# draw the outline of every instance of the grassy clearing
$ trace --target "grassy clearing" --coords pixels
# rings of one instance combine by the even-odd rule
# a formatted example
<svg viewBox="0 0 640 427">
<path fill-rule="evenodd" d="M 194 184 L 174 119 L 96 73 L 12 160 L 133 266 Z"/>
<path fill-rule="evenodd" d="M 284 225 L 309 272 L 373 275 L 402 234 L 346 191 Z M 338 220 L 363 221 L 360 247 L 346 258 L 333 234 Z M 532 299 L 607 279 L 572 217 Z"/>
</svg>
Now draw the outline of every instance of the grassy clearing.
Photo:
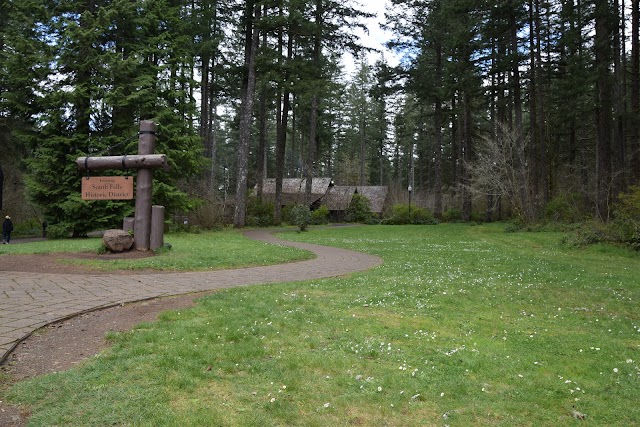
<svg viewBox="0 0 640 427">
<path fill-rule="evenodd" d="M 247 426 L 333 426 L 338 425 L 389 426 L 570 426 L 580 422 L 573 417 L 573 410 L 586 414 L 589 425 L 627 426 L 639 423 L 640 413 L 640 316 L 638 312 L 640 257 L 602 248 L 577 251 L 560 246 L 561 234 L 549 233 L 505 234 L 500 226 L 441 225 L 437 226 L 383 226 L 314 230 L 305 234 L 288 233 L 287 238 L 356 249 L 384 257 L 385 264 L 370 271 L 341 278 L 228 290 L 203 299 L 195 309 L 165 313 L 159 321 L 113 337 L 114 348 L 76 369 L 15 385 L 5 397 L 33 408 L 33 425 Z"/>
<path fill-rule="evenodd" d="M 164 240 L 172 245 L 171 250 L 163 250 L 154 257 L 130 259 L 84 260 L 71 258 L 59 260 L 62 263 L 84 265 L 102 271 L 147 269 L 188 271 L 197 270 L 210 270 L 274 264 L 312 258 L 311 253 L 287 247 L 278 247 L 278 250 L 273 250 L 273 246 L 247 239 L 238 230 L 227 230 L 220 232 L 204 232 L 200 234 L 192 234 L 180 233 L 167 235 Z M 97 253 L 102 243 L 102 238 L 84 238 L 80 239 L 41 241 L 25 244 L 0 245 L 0 257 L 5 254 L 86 252 Z"/>
</svg>

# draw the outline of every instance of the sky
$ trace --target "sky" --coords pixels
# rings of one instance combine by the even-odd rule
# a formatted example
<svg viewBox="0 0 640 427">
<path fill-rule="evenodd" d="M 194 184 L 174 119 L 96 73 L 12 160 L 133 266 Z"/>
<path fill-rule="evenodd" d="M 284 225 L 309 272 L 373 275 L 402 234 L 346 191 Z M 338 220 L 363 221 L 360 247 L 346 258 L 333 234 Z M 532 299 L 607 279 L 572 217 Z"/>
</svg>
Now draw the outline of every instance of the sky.
<svg viewBox="0 0 640 427">
<path fill-rule="evenodd" d="M 366 24 L 369 31 L 368 34 L 360 30 L 355 31 L 360 35 L 362 45 L 368 47 L 377 49 L 383 53 L 386 60 L 392 65 L 397 65 L 398 60 L 394 54 L 385 48 L 384 43 L 391 38 L 391 34 L 381 29 L 379 24 L 385 21 L 384 12 L 389 4 L 387 0 L 357 0 L 362 6 L 360 9 L 370 13 L 376 14 L 376 17 L 366 20 Z M 355 69 L 354 59 L 350 54 L 346 54 L 343 58 L 346 74 L 350 76 L 354 73 Z M 377 59 L 379 59 L 381 54 L 375 52 L 368 55 L 368 61 L 371 66 Z"/>
</svg>

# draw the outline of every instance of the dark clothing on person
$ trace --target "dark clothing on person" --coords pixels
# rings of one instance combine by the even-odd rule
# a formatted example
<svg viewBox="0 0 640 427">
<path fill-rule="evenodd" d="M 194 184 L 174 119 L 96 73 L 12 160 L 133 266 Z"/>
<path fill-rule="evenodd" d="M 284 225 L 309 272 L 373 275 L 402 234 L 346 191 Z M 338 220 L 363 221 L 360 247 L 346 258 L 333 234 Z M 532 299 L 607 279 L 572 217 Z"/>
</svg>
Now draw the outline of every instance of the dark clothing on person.
<svg viewBox="0 0 640 427">
<path fill-rule="evenodd" d="M 10 218 L 6 217 L 4 221 L 2 226 L 3 238 L 3 243 L 7 244 L 10 242 L 11 234 L 12 230 L 13 232 L 13 224 Z"/>
</svg>

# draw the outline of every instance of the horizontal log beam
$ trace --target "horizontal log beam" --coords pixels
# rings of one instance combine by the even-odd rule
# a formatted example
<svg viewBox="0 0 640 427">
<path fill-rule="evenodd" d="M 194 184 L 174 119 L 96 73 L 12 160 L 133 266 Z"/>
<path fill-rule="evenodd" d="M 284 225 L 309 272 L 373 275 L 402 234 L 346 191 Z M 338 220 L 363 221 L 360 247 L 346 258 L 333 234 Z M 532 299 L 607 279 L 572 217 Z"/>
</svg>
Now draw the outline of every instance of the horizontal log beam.
<svg viewBox="0 0 640 427">
<path fill-rule="evenodd" d="M 166 154 L 150 154 L 148 155 L 109 156 L 85 157 L 79 157 L 76 161 L 78 168 L 83 171 L 88 170 L 127 169 L 156 169 L 161 168 L 168 169 L 169 167 Z"/>
</svg>

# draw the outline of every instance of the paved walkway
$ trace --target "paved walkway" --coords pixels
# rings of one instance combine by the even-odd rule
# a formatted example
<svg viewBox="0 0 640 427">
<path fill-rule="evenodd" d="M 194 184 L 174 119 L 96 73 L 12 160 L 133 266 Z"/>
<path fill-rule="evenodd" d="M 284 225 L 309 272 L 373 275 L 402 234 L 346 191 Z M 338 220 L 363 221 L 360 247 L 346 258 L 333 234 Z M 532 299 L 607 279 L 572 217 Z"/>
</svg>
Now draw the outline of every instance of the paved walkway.
<svg viewBox="0 0 640 427">
<path fill-rule="evenodd" d="M 208 272 L 164 273 L 140 275 L 116 275 L 102 274 L 88 275 L 5 272 L 0 272 L 0 362 L 4 361 L 9 352 L 22 340 L 40 327 L 87 311 L 119 304 L 157 297 L 267 283 L 297 281 L 338 276 L 368 269 L 381 263 L 380 258 L 349 250 L 281 240 L 273 236 L 267 230 L 253 230 L 245 233 L 248 237 L 270 243 L 295 247 L 314 252 L 317 257 L 311 260 L 278 265 Z"/>
</svg>

